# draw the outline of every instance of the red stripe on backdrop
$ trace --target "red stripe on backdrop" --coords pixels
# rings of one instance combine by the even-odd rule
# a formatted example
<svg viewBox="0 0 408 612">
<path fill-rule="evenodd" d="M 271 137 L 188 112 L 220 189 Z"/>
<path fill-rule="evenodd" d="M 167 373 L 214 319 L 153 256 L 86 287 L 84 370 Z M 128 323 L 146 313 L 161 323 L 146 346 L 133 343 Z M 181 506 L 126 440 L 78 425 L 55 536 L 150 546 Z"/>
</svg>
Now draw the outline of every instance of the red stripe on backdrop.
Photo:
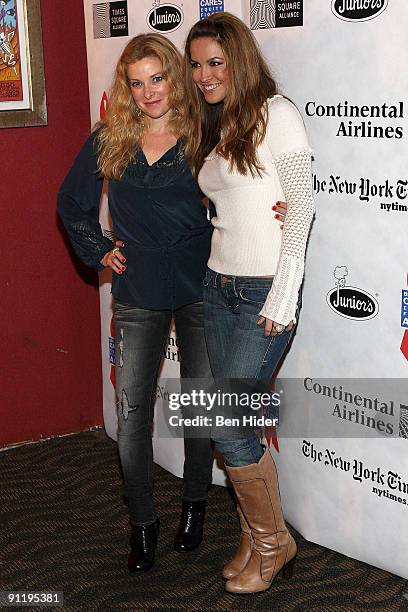
<svg viewBox="0 0 408 612">
<path fill-rule="evenodd" d="M 401 351 L 407 360 L 408 360 L 408 331 L 405 331 L 403 337 L 400 349 L 401 349 Z"/>
<path fill-rule="evenodd" d="M 108 106 L 108 98 L 106 92 L 103 92 L 103 95 L 101 99 L 100 108 L 100 119 L 102 120 L 105 116 Z"/>
</svg>

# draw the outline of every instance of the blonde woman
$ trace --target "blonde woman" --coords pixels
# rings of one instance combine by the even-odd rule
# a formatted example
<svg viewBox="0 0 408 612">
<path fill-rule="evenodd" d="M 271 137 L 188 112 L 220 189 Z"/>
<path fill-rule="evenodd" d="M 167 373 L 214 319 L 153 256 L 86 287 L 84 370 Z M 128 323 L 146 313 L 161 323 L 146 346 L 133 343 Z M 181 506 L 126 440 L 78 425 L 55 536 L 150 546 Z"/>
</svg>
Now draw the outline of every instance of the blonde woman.
<svg viewBox="0 0 408 612">
<path fill-rule="evenodd" d="M 171 320 L 174 315 L 181 358 L 181 376 L 185 378 L 210 378 L 210 373 L 203 328 L 202 282 L 208 257 L 212 230 L 202 202 L 203 197 L 188 167 L 183 150 L 186 133 L 186 119 L 180 54 L 169 40 L 157 34 L 135 36 L 127 45 L 118 61 L 106 116 L 86 142 L 64 182 L 58 196 L 58 209 L 76 252 L 85 263 L 97 269 L 112 267 L 116 347 L 116 389 L 118 412 L 118 443 L 131 524 L 131 549 L 127 565 L 131 572 L 145 572 L 153 566 L 159 528 L 153 493 L 153 466 L 151 433 L 154 392 Z M 176 551 L 189 552 L 201 543 L 208 486 L 211 481 L 213 458 L 210 439 L 190 439 L 185 439 L 184 488 L 180 523 L 175 542 Z M 103 235 L 97 218 L 103 178 L 109 179 L 109 207 L 119 248 Z"/>
<path fill-rule="evenodd" d="M 279 92 L 252 34 L 242 21 L 230 14 L 221 12 L 198 22 L 190 29 L 185 48 L 185 78 L 189 109 L 189 127 L 197 137 L 187 143 L 186 152 L 202 190 L 215 205 L 216 215 L 212 219 L 214 229 L 208 268 L 204 282 L 204 306 L 207 347 L 214 376 L 229 384 L 237 379 L 268 387 L 268 383 L 289 344 L 296 320 L 303 274 L 306 243 L 313 212 L 311 181 L 311 154 L 301 117 L 295 106 Z M 240 545 L 234 558 L 223 570 L 227 592 L 252 593 L 266 590 L 280 571 L 290 578 L 296 556 L 296 543 L 286 527 L 280 502 L 277 473 L 271 454 L 263 448 L 256 431 L 225 431 L 213 426 L 212 437 L 224 457 L 227 472 L 236 494 L 242 530 Z M 282 234 L 269 214 L 271 201 L 286 200 L 288 208 Z"/>
</svg>

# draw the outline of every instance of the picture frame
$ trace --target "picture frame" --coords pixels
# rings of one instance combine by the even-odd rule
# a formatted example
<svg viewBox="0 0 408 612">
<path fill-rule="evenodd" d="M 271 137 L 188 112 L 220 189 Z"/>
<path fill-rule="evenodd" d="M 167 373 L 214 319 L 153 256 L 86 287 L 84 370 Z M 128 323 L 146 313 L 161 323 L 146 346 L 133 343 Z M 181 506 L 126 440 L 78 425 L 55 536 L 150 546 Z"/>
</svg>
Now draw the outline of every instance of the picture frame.
<svg viewBox="0 0 408 612">
<path fill-rule="evenodd" d="M 40 0 L 0 0 L 0 128 L 9 128 L 47 125 L 47 112 L 42 39 L 41 16 Z"/>
</svg>

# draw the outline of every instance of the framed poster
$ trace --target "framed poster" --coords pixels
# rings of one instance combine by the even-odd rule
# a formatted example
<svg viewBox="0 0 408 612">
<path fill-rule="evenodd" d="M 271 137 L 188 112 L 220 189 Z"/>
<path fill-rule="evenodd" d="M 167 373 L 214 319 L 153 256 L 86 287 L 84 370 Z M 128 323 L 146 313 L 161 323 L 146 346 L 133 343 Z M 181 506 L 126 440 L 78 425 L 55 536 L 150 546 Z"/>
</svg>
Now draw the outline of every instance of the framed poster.
<svg viewBox="0 0 408 612">
<path fill-rule="evenodd" d="M 0 127 L 7 128 L 14 127 L 39 126 L 47 124 L 47 115 L 43 58 L 40 4 L 40 0 L 0 0 Z"/>
</svg>

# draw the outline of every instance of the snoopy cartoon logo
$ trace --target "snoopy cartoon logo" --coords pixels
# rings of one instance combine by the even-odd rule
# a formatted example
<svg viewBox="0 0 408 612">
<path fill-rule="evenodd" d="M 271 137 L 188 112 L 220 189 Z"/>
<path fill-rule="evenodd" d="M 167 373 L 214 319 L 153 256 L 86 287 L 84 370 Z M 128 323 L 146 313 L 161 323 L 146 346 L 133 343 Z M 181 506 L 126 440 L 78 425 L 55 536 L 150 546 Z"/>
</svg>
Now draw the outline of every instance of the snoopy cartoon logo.
<svg viewBox="0 0 408 612">
<path fill-rule="evenodd" d="M 377 315 L 379 311 L 379 305 L 376 299 L 366 291 L 362 289 L 346 285 L 346 278 L 349 272 L 347 266 L 337 266 L 334 270 L 335 286 L 327 294 L 326 299 L 329 306 L 334 312 L 346 318 L 359 321 L 371 319 Z"/>
</svg>

